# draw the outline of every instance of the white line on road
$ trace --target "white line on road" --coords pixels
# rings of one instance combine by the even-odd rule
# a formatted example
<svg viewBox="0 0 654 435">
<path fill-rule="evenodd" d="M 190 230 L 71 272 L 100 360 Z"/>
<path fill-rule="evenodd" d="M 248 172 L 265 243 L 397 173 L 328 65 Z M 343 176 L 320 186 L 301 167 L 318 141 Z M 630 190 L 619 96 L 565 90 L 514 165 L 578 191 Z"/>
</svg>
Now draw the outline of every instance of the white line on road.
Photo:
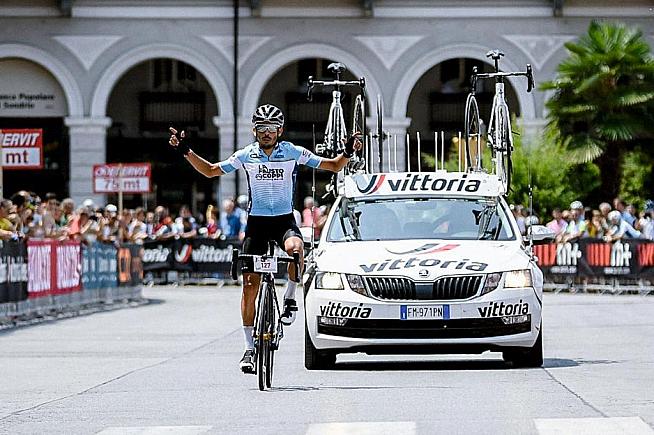
<svg viewBox="0 0 654 435">
<path fill-rule="evenodd" d="M 609 418 L 569 418 L 535 419 L 534 421 L 539 434 L 544 435 L 565 435 L 569 434 L 582 435 L 654 435 L 654 430 L 639 417 L 613 417 Z"/>
<path fill-rule="evenodd" d="M 110 427 L 98 433 L 97 435 L 197 435 L 205 433 L 210 430 L 213 426 L 153 426 L 149 427 Z"/>
<path fill-rule="evenodd" d="M 338 422 L 334 423 L 319 423 L 310 425 L 306 433 L 308 435 L 343 435 L 347 434 L 368 435 L 414 435 L 416 432 L 416 422 L 350 422 L 346 423 Z"/>
</svg>

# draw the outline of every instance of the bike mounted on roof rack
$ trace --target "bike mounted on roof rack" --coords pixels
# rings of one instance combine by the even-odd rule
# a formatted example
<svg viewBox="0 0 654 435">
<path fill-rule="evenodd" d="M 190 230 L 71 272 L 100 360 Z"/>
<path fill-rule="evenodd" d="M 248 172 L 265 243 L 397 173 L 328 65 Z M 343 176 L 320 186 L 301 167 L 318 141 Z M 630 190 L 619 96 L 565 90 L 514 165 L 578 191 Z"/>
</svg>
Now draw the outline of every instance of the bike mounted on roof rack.
<svg viewBox="0 0 654 435">
<path fill-rule="evenodd" d="M 504 85 L 504 78 L 514 76 L 525 76 L 527 80 L 527 92 L 531 92 L 534 87 L 534 79 L 531 65 L 527 64 L 525 72 L 501 72 L 499 66 L 499 61 L 505 54 L 499 50 L 491 50 L 485 55 L 494 61 L 494 72 L 488 73 L 477 73 L 477 67 L 473 67 L 473 73 L 471 77 L 471 91 L 467 98 L 464 119 L 464 136 L 466 167 L 468 171 L 486 171 L 497 175 L 503 188 L 505 195 L 509 192 L 511 184 L 513 141 L 509 108 L 505 98 Z M 477 80 L 495 79 L 495 93 L 493 98 L 487 134 L 485 139 L 491 153 L 491 162 L 486 169 L 482 158 L 482 143 L 484 134 L 477 102 L 475 97 Z"/>
<path fill-rule="evenodd" d="M 341 79 L 342 74 L 346 71 L 346 67 L 341 63 L 336 62 L 328 65 L 328 70 L 335 75 L 335 80 L 328 81 L 320 80 L 314 80 L 313 76 L 309 76 L 307 96 L 308 101 L 312 101 L 312 94 L 315 86 L 332 87 L 332 98 L 322 143 L 316 144 L 314 139 L 314 150 L 318 155 L 329 158 L 335 157 L 343 151 L 344 144 L 348 137 L 348 132 L 343 108 L 341 104 L 342 88 L 347 87 L 358 87 L 359 92 L 355 100 L 350 133 L 360 135 L 364 143 L 364 148 L 353 156 L 343 170 L 333 176 L 331 182 L 326 188 L 327 192 L 324 197 L 332 194 L 335 199 L 342 190 L 344 177 L 356 173 L 364 173 L 372 169 L 372 140 L 376 138 L 379 149 L 378 157 L 380 169 L 383 150 L 383 141 L 387 136 L 382 129 L 382 117 L 383 119 L 381 96 L 377 97 L 377 124 L 374 132 L 370 132 L 366 125 L 366 119 L 365 78 L 361 77 L 357 80 L 347 81 Z"/>
</svg>

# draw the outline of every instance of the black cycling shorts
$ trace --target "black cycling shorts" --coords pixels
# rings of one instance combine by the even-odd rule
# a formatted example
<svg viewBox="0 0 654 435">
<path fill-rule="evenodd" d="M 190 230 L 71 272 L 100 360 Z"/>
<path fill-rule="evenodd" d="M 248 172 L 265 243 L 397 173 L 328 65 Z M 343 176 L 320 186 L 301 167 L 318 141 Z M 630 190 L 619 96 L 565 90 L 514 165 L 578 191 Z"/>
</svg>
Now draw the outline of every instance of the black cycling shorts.
<svg viewBox="0 0 654 435">
<path fill-rule="evenodd" d="M 259 255 L 263 255 L 268 253 L 268 240 L 274 240 L 281 249 L 284 250 L 284 242 L 291 237 L 298 237 L 302 239 L 301 233 L 296 224 L 293 214 L 276 216 L 248 216 L 246 231 L 242 250 L 244 254 Z M 243 271 L 246 272 L 248 268 L 244 266 Z"/>
</svg>

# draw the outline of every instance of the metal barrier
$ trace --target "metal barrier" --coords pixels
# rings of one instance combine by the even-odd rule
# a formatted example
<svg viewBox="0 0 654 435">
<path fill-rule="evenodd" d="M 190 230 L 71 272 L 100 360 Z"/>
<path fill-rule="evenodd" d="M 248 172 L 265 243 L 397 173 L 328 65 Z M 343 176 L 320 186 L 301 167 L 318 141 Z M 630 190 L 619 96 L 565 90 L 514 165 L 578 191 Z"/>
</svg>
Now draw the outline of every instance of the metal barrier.
<svg viewBox="0 0 654 435">
<path fill-rule="evenodd" d="M 117 302 L 142 302 L 142 274 L 141 247 L 137 245 L 125 245 L 118 248 L 112 245 L 100 244 L 82 245 L 77 241 L 31 240 L 27 242 L 0 242 L 0 294 L 3 298 L 0 304 L 0 328 L 44 318 L 75 315 L 85 311 L 93 311 L 112 306 Z"/>
</svg>

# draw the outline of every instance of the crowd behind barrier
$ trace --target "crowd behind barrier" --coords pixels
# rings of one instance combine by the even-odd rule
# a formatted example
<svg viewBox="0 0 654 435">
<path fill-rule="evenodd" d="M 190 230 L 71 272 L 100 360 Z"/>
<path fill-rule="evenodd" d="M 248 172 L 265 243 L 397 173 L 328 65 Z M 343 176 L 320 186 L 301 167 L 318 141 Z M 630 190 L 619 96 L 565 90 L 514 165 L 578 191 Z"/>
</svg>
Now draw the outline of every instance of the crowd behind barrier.
<svg viewBox="0 0 654 435">
<path fill-rule="evenodd" d="M 143 271 L 142 260 L 142 246 L 134 244 L 115 245 L 98 243 L 83 243 L 71 240 L 62 241 L 50 239 L 31 239 L 27 240 L 0 241 L 0 325 L 41 316 L 75 311 L 100 304 L 109 304 L 116 300 L 140 300 Z"/>
</svg>

